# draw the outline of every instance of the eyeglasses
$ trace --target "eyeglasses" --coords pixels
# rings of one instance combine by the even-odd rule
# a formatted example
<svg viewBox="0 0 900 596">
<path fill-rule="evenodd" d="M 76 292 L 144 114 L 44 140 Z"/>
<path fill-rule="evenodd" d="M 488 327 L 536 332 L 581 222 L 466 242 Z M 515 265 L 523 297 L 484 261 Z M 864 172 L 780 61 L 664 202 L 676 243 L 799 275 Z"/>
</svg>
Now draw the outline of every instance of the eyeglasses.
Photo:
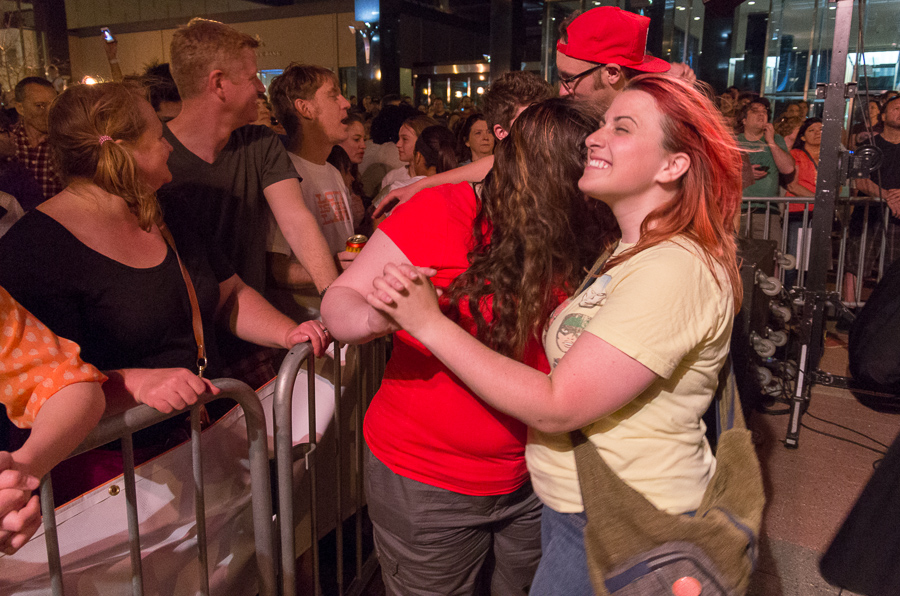
<svg viewBox="0 0 900 596">
<path fill-rule="evenodd" d="M 568 93 L 573 93 L 574 88 L 576 85 L 578 80 L 607 65 L 603 64 L 598 64 L 582 72 L 566 78 L 561 78 L 560 81 L 561 85 L 565 88 Z"/>
</svg>

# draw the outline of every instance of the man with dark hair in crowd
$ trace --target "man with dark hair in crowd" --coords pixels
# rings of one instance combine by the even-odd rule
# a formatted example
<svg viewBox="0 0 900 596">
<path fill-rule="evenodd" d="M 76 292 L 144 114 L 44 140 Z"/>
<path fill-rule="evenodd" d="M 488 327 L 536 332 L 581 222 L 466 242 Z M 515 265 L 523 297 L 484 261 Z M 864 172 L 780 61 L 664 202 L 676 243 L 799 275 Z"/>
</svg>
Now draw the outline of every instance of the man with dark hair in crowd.
<svg viewBox="0 0 900 596">
<path fill-rule="evenodd" d="M 332 254 L 338 258 L 342 268 L 346 268 L 358 253 L 346 253 L 346 240 L 355 233 L 348 192 L 341 173 L 326 160 L 335 144 L 345 141 L 349 134 L 345 121 L 350 104 L 340 93 L 338 80 L 332 71 L 319 66 L 291 64 L 284 72 L 273 80 L 270 86 L 271 99 L 278 119 L 284 126 L 288 135 L 289 156 L 301 179 L 301 186 L 307 206 L 315 214 Z M 291 250 L 277 226 L 272 226 L 268 243 L 270 271 L 276 285 L 308 295 L 311 300 L 302 300 L 305 306 L 318 306 L 316 292 L 308 290 L 312 280 L 303 266 L 294 258 Z"/>
<path fill-rule="evenodd" d="M 322 293 L 337 276 L 337 270 L 315 217 L 304 203 L 297 174 L 282 143 L 268 127 L 248 125 L 257 119 L 257 95 L 265 90 L 257 75 L 256 39 L 219 22 L 196 18 L 175 32 L 171 46 L 171 72 L 182 98 L 182 111 L 164 128 L 164 136 L 174 149 L 167 161 L 174 179 L 158 192 L 167 217 L 186 218 L 201 224 L 228 257 L 243 281 L 260 293 L 265 292 L 266 270 L 266 238 L 271 216 L 276 220 L 287 242 L 311 277 L 318 291 Z M 273 373 L 268 354 L 257 355 L 258 346 L 220 342 L 222 355 L 232 365 L 242 362 L 229 373 L 250 380 L 269 379 Z M 261 363 L 258 375 L 252 376 L 244 371 Z"/>
<path fill-rule="evenodd" d="M 744 196 L 753 197 L 774 197 L 779 195 L 779 173 L 786 175 L 793 173 L 795 164 L 782 136 L 775 134 L 774 126 L 770 121 L 770 103 L 766 98 L 756 97 L 743 107 L 736 118 L 737 138 L 742 148 L 746 150 L 751 166 L 754 183 L 744 190 Z M 763 238 L 766 226 L 766 205 L 763 201 L 749 204 L 750 218 L 750 230 L 752 238 Z M 768 217 L 768 237 L 777 241 L 780 245 L 782 234 L 781 216 L 778 205 L 771 205 Z M 742 217 L 741 230 L 746 226 L 746 213 Z"/>
<path fill-rule="evenodd" d="M 16 109 L 19 115 L 19 122 L 10 129 L 16 145 L 15 158 L 40 185 L 41 192 L 45 200 L 61 192 L 64 186 L 56 171 L 51 159 L 51 150 L 48 140 L 48 113 L 50 105 L 57 95 L 56 91 L 51 82 L 41 77 L 25 77 L 15 87 L 15 95 Z"/>
<path fill-rule="evenodd" d="M 524 109 L 533 104 L 541 102 L 553 96 L 553 89 L 551 85 L 535 73 L 527 71 L 514 71 L 503 74 L 494 81 L 482 98 L 482 109 L 489 128 L 498 140 L 504 139 L 508 134 L 513 122 Z"/>
<path fill-rule="evenodd" d="M 181 98 L 176 84 L 171 74 L 169 63 L 153 64 L 147 68 L 143 76 L 143 81 L 147 90 L 148 98 L 158 117 L 164 123 L 171 121 L 180 113 L 182 104 Z"/>
<path fill-rule="evenodd" d="M 440 124 L 448 127 L 449 124 L 450 113 L 446 111 L 443 99 L 439 97 L 434 97 L 431 102 L 431 106 L 427 114 Z"/>
<path fill-rule="evenodd" d="M 881 109 L 881 118 L 884 129 L 881 134 L 873 137 L 869 142 L 881 151 L 882 159 L 879 168 L 870 174 L 869 179 L 860 179 L 856 181 L 856 188 L 870 197 L 879 197 L 884 200 L 890 211 L 888 222 L 885 262 L 886 267 L 900 257 L 900 204 L 900 95 L 893 95 L 886 100 Z M 875 229 L 870 228 L 869 232 L 870 238 L 876 238 L 881 227 L 882 218 L 878 218 L 878 223 Z M 870 256 L 866 260 L 867 264 L 872 260 Z"/>
</svg>

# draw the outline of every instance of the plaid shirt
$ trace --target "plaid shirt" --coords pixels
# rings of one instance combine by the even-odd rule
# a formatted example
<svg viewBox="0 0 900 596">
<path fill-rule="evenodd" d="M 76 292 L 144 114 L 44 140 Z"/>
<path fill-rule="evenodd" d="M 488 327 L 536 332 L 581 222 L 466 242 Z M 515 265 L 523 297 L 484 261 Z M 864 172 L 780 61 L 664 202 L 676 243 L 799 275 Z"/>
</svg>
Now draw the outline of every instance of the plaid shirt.
<svg viewBox="0 0 900 596">
<path fill-rule="evenodd" d="M 16 142 L 16 159 L 35 177 L 46 200 L 62 191 L 65 186 L 57 175 L 51 161 L 51 149 L 47 139 L 42 140 L 35 148 L 31 146 L 23 123 L 19 123 L 10 129 Z"/>
</svg>

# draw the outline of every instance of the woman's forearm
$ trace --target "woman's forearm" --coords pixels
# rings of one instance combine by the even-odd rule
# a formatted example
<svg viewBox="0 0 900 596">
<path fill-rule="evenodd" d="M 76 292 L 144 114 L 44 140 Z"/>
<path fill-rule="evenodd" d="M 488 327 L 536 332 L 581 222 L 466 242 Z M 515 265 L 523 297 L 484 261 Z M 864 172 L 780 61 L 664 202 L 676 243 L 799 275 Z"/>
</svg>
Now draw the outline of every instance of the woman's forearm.
<svg viewBox="0 0 900 596">
<path fill-rule="evenodd" d="M 334 338 L 342 342 L 350 344 L 362 344 L 393 332 L 396 328 L 387 317 L 377 311 L 368 304 L 363 296 L 353 288 L 342 286 L 334 286 L 327 291 L 321 306 L 322 319 Z"/>
<path fill-rule="evenodd" d="M 81 382 L 66 386 L 46 401 L 39 411 L 28 439 L 20 449 L 12 454 L 14 460 L 22 470 L 36 477 L 40 478 L 47 474 L 53 467 L 68 456 L 84 439 L 96 425 L 103 414 L 105 406 L 104 394 L 98 382 Z"/>
</svg>

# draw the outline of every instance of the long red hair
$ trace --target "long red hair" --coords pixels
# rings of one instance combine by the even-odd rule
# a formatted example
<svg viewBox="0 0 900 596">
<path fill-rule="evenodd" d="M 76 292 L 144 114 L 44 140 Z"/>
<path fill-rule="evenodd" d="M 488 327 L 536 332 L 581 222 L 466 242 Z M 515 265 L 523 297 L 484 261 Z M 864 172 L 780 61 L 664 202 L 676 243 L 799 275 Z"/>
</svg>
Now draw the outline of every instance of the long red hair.
<svg viewBox="0 0 900 596">
<path fill-rule="evenodd" d="M 680 180 L 680 188 L 676 197 L 650 213 L 642 223 L 640 239 L 632 248 L 609 260 L 604 271 L 639 252 L 679 235 L 689 238 L 701 248 L 711 272 L 718 282 L 716 263 L 726 272 L 735 300 L 735 309 L 739 308 L 742 298 L 742 287 L 737 260 L 733 219 L 742 197 L 741 173 L 742 161 L 740 149 L 715 106 L 704 94 L 684 81 L 667 75 L 651 74 L 636 77 L 626 84 L 624 91 L 642 91 L 653 97 L 662 116 L 663 148 L 670 153 L 686 153 L 691 160 L 690 167 Z"/>
</svg>

